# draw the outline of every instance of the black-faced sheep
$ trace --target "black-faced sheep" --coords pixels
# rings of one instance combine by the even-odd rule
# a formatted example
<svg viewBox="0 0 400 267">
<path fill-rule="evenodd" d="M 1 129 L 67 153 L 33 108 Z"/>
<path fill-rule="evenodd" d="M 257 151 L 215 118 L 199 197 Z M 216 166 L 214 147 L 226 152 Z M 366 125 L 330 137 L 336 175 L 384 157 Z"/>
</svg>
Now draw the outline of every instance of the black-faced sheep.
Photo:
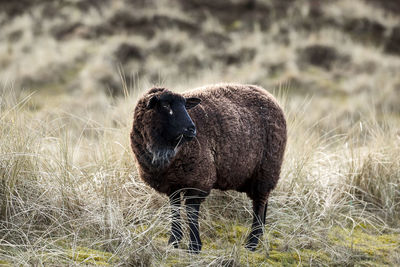
<svg viewBox="0 0 400 267">
<path fill-rule="evenodd" d="M 190 241 L 189 248 L 191 252 L 198 253 L 202 246 L 199 234 L 198 214 L 201 203 L 212 189 L 233 190 L 246 193 L 253 202 L 253 219 L 252 228 L 247 240 L 246 247 L 251 250 L 255 249 L 262 234 L 269 195 L 276 185 L 279 178 L 287 138 L 285 117 L 282 110 L 271 94 L 259 87 L 251 85 L 221 84 L 200 88 L 181 94 L 174 93 L 164 88 L 152 88 L 139 100 L 135 109 L 131 140 L 131 145 L 137 162 L 140 177 L 154 189 L 169 196 L 172 209 L 172 221 L 170 242 L 177 248 L 182 236 L 179 211 L 181 196 L 179 192 L 183 190 L 190 229 Z"/>
</svg>

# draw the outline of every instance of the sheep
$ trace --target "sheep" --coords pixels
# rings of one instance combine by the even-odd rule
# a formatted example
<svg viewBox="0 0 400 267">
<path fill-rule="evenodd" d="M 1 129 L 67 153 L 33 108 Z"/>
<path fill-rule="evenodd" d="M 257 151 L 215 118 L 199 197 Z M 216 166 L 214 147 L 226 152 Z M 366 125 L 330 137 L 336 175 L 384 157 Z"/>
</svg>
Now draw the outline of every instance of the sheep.
<svg viewBox="0 0 400 267">
<path fill-rule="evenodd" d="M 152 88 L 139 99 L 134 112 L 133 126 L 130 137 L 132 150 L 137 163 L 139 176 L 154 189 L 169 196 L 172 216 L 170 237 L 168 243 L 177 248 L 182 236 L 182 228 L 180 221 L 181 192 L 183 192 L 190 231 L 189 252 L 199 253 L 202 247 L 199 231 L 198 217 L 200 205 L 212 189 L 233 190 L 246 193 L 253 203 L 253 222 L 245 247 L 251 251 L 254 251 L 263 232 L 269 195 L 278 182 L 287 139 L 286 122 L 284 114 L 274 97 L 263 88 L 253 85 L 229 84 L 217 84 L 203 87 L 179 94 L 162 87 Z"/>
</svg>

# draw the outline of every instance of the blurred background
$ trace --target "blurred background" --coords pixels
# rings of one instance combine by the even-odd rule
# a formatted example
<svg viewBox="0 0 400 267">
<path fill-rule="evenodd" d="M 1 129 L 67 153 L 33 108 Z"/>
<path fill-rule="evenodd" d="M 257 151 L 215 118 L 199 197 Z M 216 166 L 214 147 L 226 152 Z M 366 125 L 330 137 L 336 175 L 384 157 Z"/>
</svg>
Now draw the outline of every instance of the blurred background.
<svg viewBox="0 0 400 267">
<path fill-rule="evenodd" d="M 379 115 L 385 114 L 387 120 L 400 115 L 400 2 L 396 0 L 329 0 L 231 0 L 227 1 L 145 0 L 66 0 L 60 1 L 22 0 L 18 1 L 0 1 L 0 80 L 3 90 L 14 88 L 22 89 L 27 93 L 34 92 L 31 109 L 39 110 L 50 105 L 72 104 L 76 101 L 87 104 L 100 95 L 115 97 L 124 95 L 124 88 L 144 90 L 158 83 L 179 91 L 214 82 L 237 82 L 258 84 L 273 92 L 279 88 L 289 94 L 292 103 L 308 99 L 317 113 L 309 112 L 312 121 L 330 116 L 339 132 L 358 120 L 362 114 L 371 110 Z"/>
</svg>

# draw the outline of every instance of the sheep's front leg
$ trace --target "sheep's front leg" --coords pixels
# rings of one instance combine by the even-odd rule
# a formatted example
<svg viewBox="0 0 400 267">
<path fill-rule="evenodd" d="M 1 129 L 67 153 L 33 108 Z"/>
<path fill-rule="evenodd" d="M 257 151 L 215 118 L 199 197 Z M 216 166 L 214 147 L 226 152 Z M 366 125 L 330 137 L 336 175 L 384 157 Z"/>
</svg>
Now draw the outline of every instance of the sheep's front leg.
<svg viewBox="0 0 400 267">
<path fill-rule="evenodd" d="M 172 193 L 169 197 L 172 215 L 171 222 L 171 235 L 168 244 L 173 244 L 174 248 L 178 248 L 179 241 L 182 239 L 182 231 L 180 215 L 180 211 L 181 199 L 180 192 L 179 191 Z"/>
<path fill-rule="evenodd" d="M 193 253 L 199 253 L 202 247 L 202 244 L 199 233 L 199 226 L 198 219 L 200 206 L 202 199 L 198 197 L 188 197 L 185 202 L 186 206 L 187 214 L 190 232 L 190 238 L 189 251 Z"/>
</svg>

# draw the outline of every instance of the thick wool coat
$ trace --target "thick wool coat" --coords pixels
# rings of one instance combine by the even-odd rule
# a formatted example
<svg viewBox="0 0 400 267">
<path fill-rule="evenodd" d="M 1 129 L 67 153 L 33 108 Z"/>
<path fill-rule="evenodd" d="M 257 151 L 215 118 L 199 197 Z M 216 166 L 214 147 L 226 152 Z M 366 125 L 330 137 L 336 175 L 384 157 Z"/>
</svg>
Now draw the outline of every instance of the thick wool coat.
<svg viewBox="0 0 400 267">
<path fill-rule="evenodd" d="M 135 109 L 133 126 L 131 134 L 131 144 L 137 162 L 140 177 L 155 190 L 169 195 L 177 190 L 185 188 L 195 188 L 204 191 L 206 195 L 213 189 L 228 190 L 234 190 L 246 193 L 251 199 L 259 198 L 262 202 L 267 201 L 269 192 L 275 187 L 279 178 L 287 137 L 285 117 L 282 110 L 272 95 L 262 88 L 252 85 L 228 84 L 218 84 L 199 88 L 180 94 L 185 97 L 196 97 L 201 99 L 201 103 L 188 111 L 197 129 L 197 137 L 193 140 L 182 145 L 177 153 L 172 159 L 169 166 L 161 170 L 152 168 L 151 161 L 148 151 L 149 142 L 161 142 L 157 140 L 158 126 L 158 118 L 155 110 L 146 109 L 146 105 L 151 96 L 163 94 L 175 94 L 168 90 L 161 88 L 154 88 L 150 90 L 139 100 Z"/>
</svg>

